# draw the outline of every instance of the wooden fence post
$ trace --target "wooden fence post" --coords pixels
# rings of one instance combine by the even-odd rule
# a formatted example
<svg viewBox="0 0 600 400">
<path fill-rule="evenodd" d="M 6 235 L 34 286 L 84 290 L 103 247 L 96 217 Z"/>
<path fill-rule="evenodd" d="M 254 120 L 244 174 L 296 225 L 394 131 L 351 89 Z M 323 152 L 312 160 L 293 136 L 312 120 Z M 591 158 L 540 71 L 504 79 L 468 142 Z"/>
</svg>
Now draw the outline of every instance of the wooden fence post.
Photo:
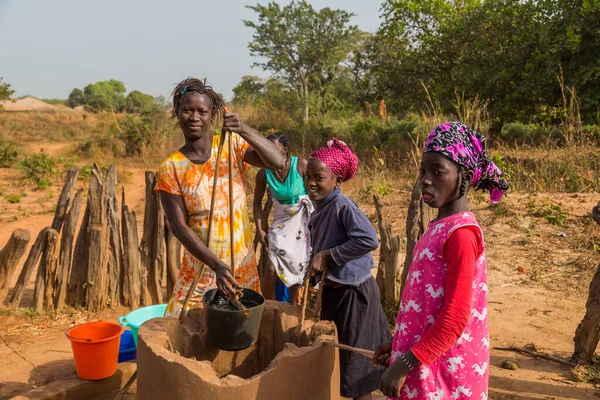
<svg viewBox="0 0 600 400">
<path fill-rule="evenodd" d="M 50 229 L 50 227 L 46 227 L 40 231 L 28 255 L 28 257 L 22 269 L 17 282 L 10 297 L 9 304 L 10 308 L 17 308 L 19 305 L 23 295 L 24 291 L 39 260 L 41 255 L 45 250 L 47 239 L 47 233 Z"/>
<path fill-rule="evenodd" d="M 378 218 L 378 226 L 381 238 L 380 255 L 377 275 L 376 280 L 380 290 L 381 301 L 386 303 L 395 305 L 399 298 L 396 284 L 399 267 L 398 261 L 400 249 L 400 235 L 393 235 L 393 229 L 392 225 L 385 222 L 383 215 L 383 205 L 378 195 L 374 193 L 373 197 Z"/>
<path fill-rule="evenodd" d="M 144 220 L 142 241 L 140 246 L 142 259 L 142 277 L 146 277 L 145 282 L 142 280 L 142 289 L 143 305 L 147 305 L 148 300 L 153 304 L 162 303 L 161 282 L 162 278 L 161 273 L 164 269 L 165 240 L 164 239 L 164 220 L 162 208 L 158 196 L 154 191 L 156 184 L 156 175 L 152 172 L 146 171 L 145 177 L 146 183 L 146 202 Z M 145 297 L 146 287 L 150 298 Z"/>
<path fill-rule="evenodd" d="M 55 212 L 54 218 L 52 223 L 50 227 L 60 233 L 62 227 L 66 212 L 70 205 L 72 197 L 72 191 L 77 179 L 80 167 L 74 166 L 70 170 L 65 183 L 61 192 Z"/>
<path fill-rule="evenodd" d="M 68 282 L 72 258 L 75 231 L 78 220 L 83 199 L 83 189 L 77 191 L 70 209 L 64 218 L 63 229 L 61 235 L 59 262 L 56 276 L 54 304 L 56 309 L 63 307 L 66 302 Z"/>
<path fill-rule="evenodd" d="M 2 250 L 0 250 L 0 303 L 1 305 L 8 292 L 12 277 L 18 264 L 25 252 L 30 239 L 30 233 L 28 230 L 16 229 L 12 234 L 9 240 Z"/>
<path fill-rule="evenodd" d="M 166 259 L 167 269 L 166 273 L 167 279 L 167 300 L 170 299 L 172 294 L 174 285 L 177 279 L 181 266 L 181 244 L 172 232 L 165 214 L 164 219 L 166 247 Z"/>
<path fill-rule="evenodd" d="M 90 179 L 89 199 L 90 211 L 90 230 L 89 253 L 89 267 L 86 285 L 86 301 L 87 309 L 93 311 L 99 311 L 104 309 L 106 305 L 107 291 L 106 289 L 108 281 L 107 272 L 107 257 L 106 224 L 103 199 L 104 187 L 100 169 L 95 163 Z"/>
<path fill-rule="evenodd" d="M 86 285 L 89 267 L 89 254 L 90 232 L 90 199 L 88 190 L 88 197 L 86 207 L 75 245 L 68 281 L 67 303 L 75 307 L 80 307 L 85 304 L 86 290 Z"/>
<path fill-rule="evenodd" d="M 600 340 L 600 263 L 590 284 L 585 316 L 578 326 L 574 338 L 574 352 L 571 360 L 581 365 L 590 365 L 593 361 L 596 349 Z M 594 221 L 600 225 L 600 201 L 597 206 L 593 208 L 591 215 Z"/>
<path fill-rule="evenodd" d="M 123 260 L 122 249 L 122 244 L 117 197 L 116 190 L 117 179 L 115 166 L 111 165 L 108 169 L 104 185 L 104 202 L 106 214 L 107 232 L 107 242 L 108 250 L 107 254 L 108 282 L 108 302 L 112 305 L 119 305 L 122 301 L 121 281 Z"/>
<path fill-rule="evenodd" d="M 46 245 L 38 268 L 34 292 L 34 307 L 36 311 L 41 312 L 44 308 L 44 304 L 51 308 L 53 301 L 53 284 L 55 280 L 56 268 L 58 261 L 58 243 L 59 235 L 57 231 L 52 228 L 46 231 Z"/>
<path fill-rule="evenodd" d="M 131 211 L 125 203 L 125 192 L 123 187 L 122 192 L 122 228 L 123 250 L 123 281 L 122 288 L 124 305 L 134 309 L 138 307 L 141 301 L 140 286 L 140 280 L 141 276 L 140 269 L 140 254 L 137 225 L 135 212 Z"/>
</svg>

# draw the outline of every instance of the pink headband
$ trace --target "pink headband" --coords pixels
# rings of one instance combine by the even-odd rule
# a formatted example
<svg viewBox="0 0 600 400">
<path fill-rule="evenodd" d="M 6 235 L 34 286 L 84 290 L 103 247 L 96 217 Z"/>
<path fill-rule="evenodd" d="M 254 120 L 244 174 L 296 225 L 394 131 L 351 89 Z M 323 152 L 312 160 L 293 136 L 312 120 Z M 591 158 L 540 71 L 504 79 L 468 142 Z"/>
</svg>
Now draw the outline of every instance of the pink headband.
<svg viewBox="0 0 600 400">
<path fill-rule="evenodd" d="M 322 147 L 312 153 L 311 158 L 318 159 L 327 165 L 334 174 L 341 177 L 343 182 L 347 181 L 353 178 L 357 171 L 359 163 L 358 158 L 352 151 L 343 141 L 334 138 L 327 142 L 325 147 Z"/>
</svg>

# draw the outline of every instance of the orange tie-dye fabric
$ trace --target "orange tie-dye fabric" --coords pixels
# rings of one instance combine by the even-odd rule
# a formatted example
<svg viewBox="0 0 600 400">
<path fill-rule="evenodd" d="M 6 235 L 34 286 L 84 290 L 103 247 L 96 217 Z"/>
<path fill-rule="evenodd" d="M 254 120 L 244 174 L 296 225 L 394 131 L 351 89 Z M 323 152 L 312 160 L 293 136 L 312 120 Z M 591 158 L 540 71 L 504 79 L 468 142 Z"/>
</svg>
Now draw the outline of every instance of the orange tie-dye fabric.
<svg viewBox="0 0 600 400">
<path fill-rule="evenodd" d="M 189 216 L 188 225 L 206 244 L 208 223 L 214 176 L 220 136 L 214 134 L 212 142 L 212 151 L 210 159 L 203 164 L 194 164 L 179 151 L 174 153 L 164 161 L 159 171 L 156 190 L 182 196 Z M 238 135 L 233 134 L 233 162 L 234 248 L 236 269 L 235 276 L 237 282 L 242 286 L 259 291 L 259 281 L 253 243 L 252 232 L 247 209 L 244 175 L 248 167 L 244 160 L 244 155 L 250 145 Z M 218 175 L 210 249 L 224 263 L 230 266 L 229 195 L 228 144 L 225 143 L 221 156 Z M 204 264 L 185 250 L 179 275 L 167 307 L 166 316 L 178 316 L 190 286 Z M 206 267 L 192 298 L 190 306 L 201 300 L 205 292 L 215 286 L 215 276 L 211 269 Z"/>
</svg>

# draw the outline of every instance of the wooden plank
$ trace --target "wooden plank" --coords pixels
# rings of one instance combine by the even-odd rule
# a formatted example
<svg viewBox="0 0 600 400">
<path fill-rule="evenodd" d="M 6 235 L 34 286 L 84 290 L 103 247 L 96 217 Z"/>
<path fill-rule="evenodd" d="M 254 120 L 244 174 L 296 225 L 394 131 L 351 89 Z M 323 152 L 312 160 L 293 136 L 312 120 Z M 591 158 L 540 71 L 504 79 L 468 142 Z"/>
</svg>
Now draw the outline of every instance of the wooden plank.
<svg viewBox="0 0 600 400">
<path fill-rule="evenodd" d="M 68 282 L 72 259 L 74 243 L 74 237 L 83 199 L 83 189 L 79 189 L 74 198 L 70 209 L 66 215 L 64 220 L 60 246 L 59 261 L 56 277 L 54 305 L 56 309 L 64 307 L 67 296 Z"/>
<path fill-rule="evenodd" d="M 34 297 L 34 307 L 36 311 L 40 312 L 44 309 L 44 305 L 48 299 L 47 293 L 52 291 L 52 284 L 54 281 L 48 281 L 48 275 L 55 274 L 55 258 L 58 259 L 58 243 L 59 235 L 57 231 L 51 228 L 46 231 L 45 246 L 39 265 L 35 282 Z M 54 301 L 50 300 L 51 304 Z"/>
<path fill-rule="evenodd" d="M 84 214 L 76 242 L 68 280 L 67 303 L 72 306 L 77 307 L 82 307 L 85 303 L 86 289 L 86 285 L 89 266 L 89 252 L 90 230 L 90 217 L 89 190 L 88 193 L 88 198 Z"/>
<path fill-rule="evenodd" d="M 131 211 L 125 203 L 125 192 L 123 187 L 122 194 L 122 228 L 123 250 L 123 282 L 122 286 L 123 300 L 124 305 L 134 309 L 139 307 L 141 299 L 140 288 L 140 280 L 141 276 L 140 269 L 140 252 L 136 217 L 135 212 Z"/>
<path fill-rule="evenodd" d="M 400 248 L 400 235 L 393 235 L 393 228 L 391 224 L 386 223 L 383 216 L 383 203 L 377 194 L 373 196 L 378 219 L 378 226 L 381 238 L 380 251 L 380 255 L 377 275 L 376 280 L 380 290 L 381 301 L 393 305 L 399 300 L 398 292 L 396 288 L 397 276 L 399 267 L 398 263 Z"/>
<path fill-rule="evenodd" d="M 45 271 L 44 292 L 44 307 L 49 309 L 54 307 L 54 301 L 56 292 L 56 288 L 55 284 L 57 279 L 57 273 L 59 261 L 60 247 L 60 236 L 58 232 L 52 229 L 48 233 L 48 242 L 44 253 L 42 257 L 40 270 L 42 267 L 42 263 Z"/>
<path fill-rule="evenodd" d="M 107 228 L 107 242 L 108 250 L 107 254 L 108 286 L 108 304 L 115 306 L 121 304 L 122 300 L 121 280 L 123 261 L 121 231 L 119 217 L 119 213 L 116 190 L 117 179 L 115 166 L 111 165 L 108 169 L 106 178 L 104 184 L 104 198 Z"/>
<path fill-rule="evenodd" d="M 2 250 L 0 250 L 0 305 L 7 295 L 12 277 L 18 264 L 25 253 L 28 244 L 30 240 L 30 233 L 28 230 L 20 229 L 15 229 L 12 234 L 9 240 Z"/>
<path fill-rule="evenodd" d="M 50 229 L 50 227 L 46 227 L 40 231 L 28 255 L 28 257 L 22 269 L 17 282 L 10 297 L 9 304 L 10 308 L 17 308 L 19 305 L 26 287 L 30 281 L 32 273 L 37 265 L 42 253 L 44 252 L 46 245 L 47 237 L 47 233 Z"/>
<path fill-rule="evenodd" d="M 142 265 L 142 305 L 157 304 L 162 302 L 161 281 L 161 273 L 164 269 L 163 265 L 165 261 L 164 222 L 162 207 L 158 198 L 158 194 L 153 191 L 156 184 L 156 175 L 152 172 L 146 170 L 146 202 L 144 220 L 142 241 L 140 246 Z"/>
<path fill-rule="evenodd" d="M 167 276 L 167 299 L 170 299 L 172 295 L 174 285 L 177 279 L 181 266 L 181 244 L 172 231 L 165 215 L 165 222 L 164 220 L 165 230 L 166 252 Z"/>
<path fill-rule="evenodd" d="M 93 311 L 101 311 L 106 307 L 108 275 L 107 277 L 107 259 L 106 252 L 108 248 L 106 237 L 106 224 L 104 208 L 103 195 L 104 187 L 100 169 L 95 165 L 90 178 L 89 200 L 90 210 L 90 231 L 89 254 L 89 266 L 86 287 L 86 309 Z"/>
<path fill-rule="evenodd" d="M 58 201 L 53 221 L 50 228 L 57 230 L 56 231 L 60 232 L 64 221 L 65 215 L 71 203 L 72 197 L 73 188 L 77 180 L 80 168 L 78 166 L 74 166 L 70 170 Z"/>
</svg>

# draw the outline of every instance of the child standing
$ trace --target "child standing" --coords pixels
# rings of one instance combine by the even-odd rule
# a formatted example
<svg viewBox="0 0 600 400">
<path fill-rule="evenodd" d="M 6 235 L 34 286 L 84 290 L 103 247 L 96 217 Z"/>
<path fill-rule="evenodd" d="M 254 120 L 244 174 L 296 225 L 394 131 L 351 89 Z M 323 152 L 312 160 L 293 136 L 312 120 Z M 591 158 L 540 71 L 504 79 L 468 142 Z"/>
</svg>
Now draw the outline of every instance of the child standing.
<svg viewBox="0 0 600 400">
<path fill-rule="evenodd" d="M 381 306 L 378 287 L 371 274 L 374 263 L 371 252 L 379 246 L 375 230 L 366 216 L 354 202 L 340 192 L 340 184 L 354 177 L 358 166 L 358 158 L 343 141 L 333 139 L 312 154 L 307 166 L 305 181 L 307 191 L 316 208 L 310 219 L 309 225 L 313 257 L 311 263 L 312 273 L 320 280 L 324 275 L 321 319 L 333 321 L 337 327 L 339 343 L 374 351 L 378 344 L 392 338 Z M 377 388 L 382 371 L 373 369 L 367 357 L 340 349 L 341 383 L 341 396 L 357 399 L 371 399 L 371 393 Z"/>
<path fill-rule="evenodd" d="M 414 248 L 412 261 L 399 309 L 393 341 L 379 347 L 373 359 L 389 354 L 390 366 L 381 378 L 380 389 L 390 398 L 413 399 L 487 399 L 489 355 L 486 264 L 483 235 L 475 217 L 469 210 L 467 199 L 467 186 L 490 192 L 492 203 L 497 203 L 507 189 L 507 182 L 503 179 L 501 171 L 487 158 L 483 136 L 461 123 L 451 122 L 434 128 L 427 139 L 421 163 L 420 178 L 423 200 L 431 207 L 439 209 L 437 218 L 429 226 Z"/>
</svg>

